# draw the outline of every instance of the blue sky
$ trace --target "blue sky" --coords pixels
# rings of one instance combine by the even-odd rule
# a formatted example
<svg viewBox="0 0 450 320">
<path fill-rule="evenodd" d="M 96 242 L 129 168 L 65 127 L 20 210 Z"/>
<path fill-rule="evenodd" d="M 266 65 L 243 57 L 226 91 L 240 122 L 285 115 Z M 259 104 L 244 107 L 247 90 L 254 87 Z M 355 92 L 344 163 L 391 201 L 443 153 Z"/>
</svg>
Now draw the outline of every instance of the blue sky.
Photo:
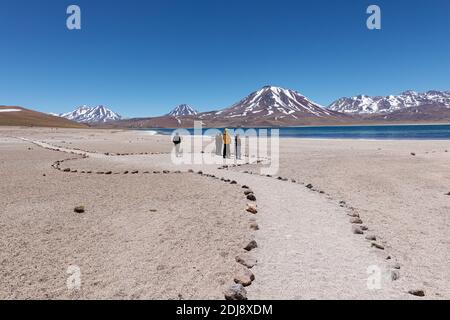
<svg viewBox="0 0 450 320">
<path fill-rule="evenodd" d="M 46 112 L 66 112 L 81 104 L 95 105 L 103 104 L 126 116 L 149 116 L 163 114 L 178 104 L 188 103 L 203 111 L 227 107 L 260 87 L 270 84 L 295 89 L 320 104 L 327 105 L 339 97 L 359 94 L 386 95 L 410 89 L 421 91 L 432 89 L 450 90 L 450 0 L 414 1 L 399 0 L 379 1 L 351 0 L 279 1 L 251 0 L 130 0 L 126 1 L 80 0 L 67 1 L 61 0 L 0 0 L 0 35 L 1 39 L 0 62 L 0 105 L 19 105 Z M 72 32 L 66 28 L 66 7 L 71 4 L 80 5 L 82 13 L 82 30 Z M 366 27 L 366 8 L 371 4 L 380 5 L 382 12 L 382 30 L 369 31 Z"/>
</svg>

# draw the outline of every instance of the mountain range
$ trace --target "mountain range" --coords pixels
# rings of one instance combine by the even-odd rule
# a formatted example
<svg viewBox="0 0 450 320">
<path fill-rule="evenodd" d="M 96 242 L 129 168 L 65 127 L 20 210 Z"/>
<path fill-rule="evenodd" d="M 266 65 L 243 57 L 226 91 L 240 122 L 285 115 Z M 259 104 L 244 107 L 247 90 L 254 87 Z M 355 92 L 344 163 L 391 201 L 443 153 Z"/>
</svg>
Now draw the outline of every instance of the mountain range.
<svg viewBox="0 0 450 320">
<path fill-rule="evenodd" d="M 202 121 L 203 125 L 208 127 L 241 126 L 247 127 L 256 126 L 284 126 L 307 125 L 330 125 L 417 122 L 445 122 L 450 121 L 450 91 L 429 91 L 425 93 L 419 93 L 412 91 L 406 91 L 399 95 L 392 95 L 385 97 L 372 97 L 365 95 L 340 98 L 327 107 L 322 106 L 296 91 L 274 86 L 265 86 L 227 108 L 201 113 L 184 111 L 184 107 L 180 106 L 167 115 L 160 117 L 131 119 L 119 121 L 116 125 L 122 125 L 126 127 L 192 127 L 194 120 Z"/>
<path fill-rule="evenodd" d="M 359 95 L 352 97 L 343 97 L 324 107 L 296 91 L 274 86 L 265 86 L 249 95 L 227 108 L 200 113 L 193 107 L 186 104 L 179 105 L 165 115 L 157 117 L 151 117 L 124 119 L 120 115 L 102 105 L 93 107 L 85 106 L 78 107 L 74 111 L 57 115 L 58 117 L 93 126 L 106 126 L 136 128 L 165 127 L 192 127 L 195 121 L 201 121 L 204 127 L 234 127 L 320 125 L 337 125 L 383 123 L 450 122 L 450 91 L 439 91 L 435 90 L 422 93 L 418 93 L 414 91 L 406 91 L 398 95 L 378 96 Z M 16 112 L 13 118 L 18 116 Z"/>
<path fill-rule="evenodd" d="M 120 115 L 105 107 L 101 105 L 92 107 L 84 105 L 77 108 L 71 112 L 59 114 L 58 116 L 70 120 L 81 123 L 103 123 L 121 120 L 122 118 Z"/>
<path fill-rule="evenodd" d="M 414 107 L 417 108 L 428 106 L 440 107 L 439 106 L 450 108 L 450 91 L 430 91 L 423 93 L 418 93 L 414 91 L 406 91 L 398 95 L 392 95 L 384 97 L 380 96 L 373 97 L 365 95 L 361 95 L 353 97 L 343 97 L 332 103 L 329 107 L 330 110 L 350 114 L 386 114 L 401 111 L 401 110 Z"/>
</svg>

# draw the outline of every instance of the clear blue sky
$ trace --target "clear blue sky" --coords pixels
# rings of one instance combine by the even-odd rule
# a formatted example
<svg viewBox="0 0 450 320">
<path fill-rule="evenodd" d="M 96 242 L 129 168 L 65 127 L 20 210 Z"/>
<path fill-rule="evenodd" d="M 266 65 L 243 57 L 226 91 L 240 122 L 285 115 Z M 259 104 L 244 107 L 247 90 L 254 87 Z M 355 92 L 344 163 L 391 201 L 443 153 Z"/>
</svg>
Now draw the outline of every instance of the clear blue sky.
<svg viewBox="0 0 450 320">
<path fill-rule="evenodd" d="M 66 112 L 81 104 L 95 105 L 103 104 L 126 116 L 147 116 L 163 114 L 176 105 L 187 102 L 202 111 L 227 107 L 262 86 L 269 84 L 295 89 L 318 103 L 327 105 L 339 97 L 359 94 L 386 95 L 410 89 L 421 91 L 432 89 L 450 90 L 450 0 L 411 1 L 403 0 L 316 0 L 312 1 L 290 0 L 267 1 L 263 0 L 101 0 L 35 0 L 0 0 L 0 35 L 1 39 L 0 62 L 0 105 L 19 105 L 46 112 Z M 71 4 L 80 5 L 82 12 L 82 31 L 69 31 L 66 27 L 66 7 Z M 378 4 L 382 10 L 382 31 L 369 31 L 366 27 L 366 8 L 371 4 Z"/>
</svg>

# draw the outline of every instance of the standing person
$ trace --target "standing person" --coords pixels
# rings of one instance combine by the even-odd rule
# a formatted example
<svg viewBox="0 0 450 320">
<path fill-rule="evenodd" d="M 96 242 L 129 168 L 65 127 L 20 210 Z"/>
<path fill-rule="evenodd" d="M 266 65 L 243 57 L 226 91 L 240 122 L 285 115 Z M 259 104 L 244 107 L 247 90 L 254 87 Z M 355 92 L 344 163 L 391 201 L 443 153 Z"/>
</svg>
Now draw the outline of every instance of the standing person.
<svg viewBox="0 0 450 320">
<path fill-rule="evenodd" d="M 216 155 L 221 156 L 222 154 L 222 146 L 223 138 L 221 133 L 218 133 L 215 138 L 216 148 Z"/>
<path fill-rule="evenodd" d="M 241 139 L 239 134 L 236 134 L 235 139 L 235 155 L 237 160 L 240 160 L 241 158 Z"/>
<path fill-rule="evenodd" d="M 223 150 L 223 158 L 230 158 L 230 149 L 231 139 L 227 128 L 224 129 L 223 140 L 224 147 Z"/>
<path fill-rule="evenodd" d="M 173 139 L 173 141 L 175 148 L 176 157 L 179 157 L 181 154 L 180 150 L 181 146 L 181 142 L 182 140 L 179 134 L 180 133 L 176 133 Z"/>
</svg>

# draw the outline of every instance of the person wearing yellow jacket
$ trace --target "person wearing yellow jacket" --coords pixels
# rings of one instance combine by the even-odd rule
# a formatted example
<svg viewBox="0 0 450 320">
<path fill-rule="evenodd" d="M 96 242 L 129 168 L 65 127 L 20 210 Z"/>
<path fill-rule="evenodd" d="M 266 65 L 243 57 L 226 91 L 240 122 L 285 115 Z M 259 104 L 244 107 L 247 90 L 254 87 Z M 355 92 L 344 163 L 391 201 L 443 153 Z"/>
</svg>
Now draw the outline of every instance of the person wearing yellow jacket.
<svg viewBox="0 0 450 320">
<path fill-rule="evenodd" d="M 230 158 L 230 150 L 231 138 L 228 132 L 228 129 L 226 128 L 224 129 L 223 140 L 224 147 L 223 150 L 223 158 Z"/>
</svg>

